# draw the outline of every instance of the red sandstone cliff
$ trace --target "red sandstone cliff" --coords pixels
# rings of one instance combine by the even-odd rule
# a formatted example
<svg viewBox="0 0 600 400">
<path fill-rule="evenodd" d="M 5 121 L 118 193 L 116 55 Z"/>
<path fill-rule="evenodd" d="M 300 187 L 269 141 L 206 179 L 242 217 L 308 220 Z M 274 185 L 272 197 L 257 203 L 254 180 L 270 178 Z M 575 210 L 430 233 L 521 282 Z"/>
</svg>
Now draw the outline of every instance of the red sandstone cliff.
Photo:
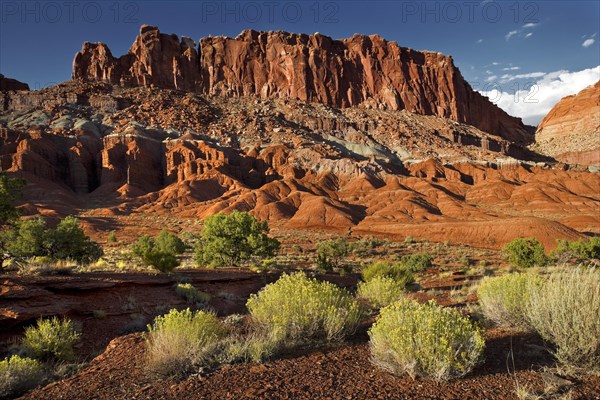
<svg viewBox="0 0 600 400">
<path fill-rule="evenodd" d="M 555 105 L 538 126 L 536 134 L 536 148 L 546 154 L 550 155 L 563 162 L 587 165 L 600 164 L 600 81 L 595 84 L 584 89 L 575 95 L 565 97 Z"/>
<path fill-rule="evenodd" d="M 8 78 L 1 74 L 0 75 L 0 91 L 12 91 L 25 90 L 29 90 L 29 88 L 28 84 L 19 81 L 14 79 Z"/>
<path fill-rule="evenodd" d="M 529 142 L 533 137 L 519 119 L 510 116 L 471 88 L 454 65 L 451 57 L 432 52 L 422 52 L 400 47 L 396 42 L 389 42 L 376 35 L 370 36 L 357 35 L 343 40 L 335 40 L 317 33 L 313 35 L 272 32 L 243 31 L 237 38 L 219 37 L 202 38 L 198 46 L 190 39 L 163 34 L 155 27 L 143 25 L 128 54 L 115 58 L 104 43 L 86 43 L 76 55 L 73 64 L 73 78 L 94 81 L 104 81 L 129 86 L 152 86 L 211 94 L 232 95 L 257 95 L 263 97 L 283 97 L 321 103 L 341 108 L 354 106 L 383 107 L 394 110 L 404 109 L 419 114 L 441 116 L 472 125 L 512 141 L 523 143 Z"/>
</svg>

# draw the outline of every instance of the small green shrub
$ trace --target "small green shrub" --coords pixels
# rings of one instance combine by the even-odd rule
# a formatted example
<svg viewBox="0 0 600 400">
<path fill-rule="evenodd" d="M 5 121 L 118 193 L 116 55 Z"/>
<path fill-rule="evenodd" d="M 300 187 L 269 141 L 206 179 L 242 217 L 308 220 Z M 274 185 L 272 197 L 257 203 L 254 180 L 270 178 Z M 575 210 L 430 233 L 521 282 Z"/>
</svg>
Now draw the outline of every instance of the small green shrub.
<svg viewBox="0 0 600 400">
<path fill-rule="evenodd" d="M 345 239 L 341 237 L 334 239 L 326 240 L 317 244 L 316 251 L 316 262 L 318 269 L 324 272 L 330 271 L 340 266 L 341 260 L 349 254 L 350 247 Z"/>
<path fill-rule="evenodd" d="M 28 358 L 22 358 L 14 354 L 12 357 L 0 361 L 0 398 L 5 398 L 15 396 L 23 393 L 38 386 L 45 377 L 45 372 L 42 363 L 36 360 Z"/>
<path fill-rule="evenodd" d="M 368 301 L 371 306 L 375 308 L 381 308 L 401 299 L 404 295 L 405 283 L 386 276 L 377 276 L 366 282 L 359 282 L 357 289 L 357 297 Z"/>
<path fill-rule="evenodd" d="M 509 262 L 514 265 L 521 268 L 527 268 L 535 266 L 541 267 L 547 265 L 548 261 L 548 257 L 546 256 L 544 247 L 534 238 L 517 238 L 506 244 L 503 249 L 504 255 Z"/>
<path fill-rule="evenodd" d="M 376 238 L 365 238 L 355 242 L 351 244 L 350 248 L 353 254 L 360 257 L 369 257 L 375 253 L 375 249 L 381 246 L 385 243 L 383 240 Z"/>
<path fill-rule="evenodd" d="M 329 282 L 323 282 L 309 278 L 304 273 L 295 273 L 290 275 L 285 274 L 277 281 L 268 285 L 256 294 L 251 295 L 246 305 L 251 315 L 256 323 L 273 333 L 293 343 L 316 339 L 337 340 L 354 331 L 361 319 L 363 312 L 358 302 L 345 290 Z"/>
<path fill-rule="evenodd" d="M 35 326 L 26 328 L 24 337 L 21 344 L 28 355 L 36 358 L 43 359 L 54 358 L 60 360 L 71 360 L 75 358 L 73 346 L 80 338 L 80 334 L 75 331 L 72 321 L 68 319 L 60 320 L 56 317 L 46 319 L 38 319 Z"/>
<path fill-rule="evenodd" d="M 176 285 L 176 293 L 180 296 L 184 298 L 190 303 L 208 303 L 211 297 L 210 294 L 200 291 L 193 286 L 189 283 L 180 283 Z"/>
<path fill-rule="evenodd" d="M 154 239 L 145 234 L 132 245 L 132 252 L 134 256 L 141 258 L 145 265 L 151 266 L 161 272 L 165 273 L 173 271 L 180 263 L 177 256 L 185 251 L 185 245 L 182 240 L 172 233 L 162 230 L 158 236 Z"/>
<path fill-rule="evenodd" d="M 219 343 L 218 348 L 215 352 L 214 364 L 229 364 L 253 362 L 262 362 L 272 357 L 281 348 L 281 338 L 274 332 L 269 332 L 263 331 L 252 332 L 245 335 L 234 335 L 227 337 Z"/>
<path fill-rule="evenodd" d="M 542 337 L 556 346 L 555 356 L 562 364 L 585 368 L 596 372 L 600 372 L 600 271 L 596 269 L 575 268 L 571 270 L 552 273 L 544 284 L 531 291 L 527 308 L 527 316 L 531 324 Z"/>
<path fill-rule="evenodd" d="M 110 243 L 115 243 L 119 240 L 117 240 L 116 232 L 113 230 L 112 230 L 108 233 L 107 240 Z"/>
<path fill-rule="evenodd" d="M 554 259 L 562 260 L 574 258 L 580 261 L 586 261 L 594 259 L 600 259 L 600 237 L 592 237 L 587 240 L 574 241 L 560 240 L 562 239 L 557 240 L 558 246 L 551 254 Z"/>
<path fill-rule="evenodd" d="M 402 264 L 400 263 L 391 263 L 381 261 L 371 264 L 360 272 L 364 281 L 367 282 L 377 277 L 387 277 L 391 278 L 405 286 L 413 282 L 414 282 L 414 277 L 411 271 Z"/>
<path fill-rule="evenodd" d="M 516 273 L 497 277 L 489 278 L 485 278 L 481 283 L 477 289 L 477 293 L 483 314 L 489 319 L 498 324 L 514 328 L 528 330 L 530 327 L 526 314 L 526 310 L 528 305 L 530 291 L 541 284 L 542 280 L 540 276 L 532 274 Z"/>
<path fill-rule="evenodd" d="M 279 241 L 268 236 L 269 230 L 267 222 L 256 220 L 250 213 L 234 211 L 230 214 L 221 213 L 205 218 L 204 225 L 201 237 L 195 245 L 195 258 L 198 266 L 218 267 L 228 265 L 237 265 L 252 258 L 264 258 L 274 256 L 279 249 L 280 245 Z"/>
<path fill-rule="evenodd" d="M 202 311 L 193 312 L 189 309 L 179 311 L 174 309 L 163 316 L 156 317 L 152 325 L 148 325 L 147 346 L 147 364 L 151 373 L 162 376 L 180 375 L 190 370 L 191 366 L 201 366 L 211 357 L 214 345 L 226 334 L 226 330 L 214 314 Z"/>
<path fill-rule="evenodd" d="M 485 343 L 483 335 L 479 328 L 475 327 L 468 318 L 456 310 L 438 306 L 433 302 L 421 304 L 411 300 L 405 300 L 391 305 L 382 309 L 374 324 L 369 331 L 371 353 L 375 364 L 395 374 L 406 373 L 413 378 L 420 377 L 431 377 L 439 381 L 460 377 L 470 372 L 482 359 Z"/>
<path fill-rule="evenodd" d="M 403 256 L 400 260 L 401 264 L 411 272 L 416 273 L 424 271 L 432 266 L 433 259 L 431 255 L 427 254 L 414 254 Z"/>
</svg>

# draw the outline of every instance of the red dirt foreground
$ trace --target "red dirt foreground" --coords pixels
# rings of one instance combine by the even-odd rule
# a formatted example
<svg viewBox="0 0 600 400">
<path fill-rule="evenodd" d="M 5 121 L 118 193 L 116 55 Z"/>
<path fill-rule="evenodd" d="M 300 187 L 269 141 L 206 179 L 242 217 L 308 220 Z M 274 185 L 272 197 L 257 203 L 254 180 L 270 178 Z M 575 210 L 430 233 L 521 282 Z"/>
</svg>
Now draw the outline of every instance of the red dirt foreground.
<svg viewBox="0 0 600 400">
<path fill-rule="evenodd" d="M 557 375 L 549 348 L 535 335 L 518 333 L 492 328 L 486 330 L 485 362 L 466 377 L 445 383 L 428 380 L 413 380 L 406 376 L 397 377 L 375 367 L 370 361 L 366 323 L 346 342 L 314 349 L 298 349 L 261 364 L 225 365 L 211 371 L 201 371 L 182 380 L 154 378 L 145 369 L 145 345 L 142 333 L 127 331 L 140 330 L 157 315 L 171 307 L 184 308 L 188 306 L 175 294 L 173 278 L 136 273 L 89 273 L 79 275 L 55 277 L 23 277 L 6 275 L 0 279 L 0 308 L 3 327 L 12 317 L 20 321 L 5 336 L 19 336 L 21 325 L 30 322 L 41 312 L 35 308 L 45 305 L 44 315 L 69 315 L 81 329 L 83 336 L 77 351 L 81 358 L 92 360 L 72 376 L 37 389 L 22 398 L 31 400 L 146 399 L 419 399 L 493 400 L 517 399 L 516 387 L 526 388 L 532 393 L 548 392 L 549 399 L 560 398 L 561 394 L 570 393 L 571 399 L 600 399 L 600 377 L 589 376 L 571 377 Z M 177 277 L 185 278 L 200 290 L 211 293 L 210 306 L 221 316 L 244 311 L 244 304 L 250 293 L 258 291 L 263 285 L 276 279 L 278 274 L 262 275 L 236 271 L 204 271 L 182 270 Z M 434 270 L 420 282 L 422 290 L 410 295 L 423 301 L 433 297 L 442 305 L 457 306 L 466 304 L 454 302 L 448 296 L 451 291 L 477 282 L 482 276 L 457 273 L 444 277 Z M 353 274 L 346 276 L 329 275 L 321 277 L 344 287 L 353 287 L 359 277 Z M 467 296 L 467 304 L 477 300 L 472 296 Z"/>
<path fill-rule="evenodd" d="M 339 346 L 293 354 L 266 363 L 226 366 L 206 375 L 194 375 L 182 381 L 153 379 L 145 374 L 144 357 L 144 340 L 138 332 L 112 340 L 105 353 L 96 358 L 83 370 L 69 378 L 32 392 L 22 399 L 40 400 L 45 399 L 282 399 L 419 399 L 491 400 L 516 399 L 516 384 L 540 391 L 552 384 L 560 386 L 557 390 L 570 390 L 574 399 L 599 399 L 600 377 L 586 377 L 576 381 L 565 380 L 549 373 L 531 372 L 553 363 L 537 338 L 526 336 L 512 336 L 505 331 L 492 330 L 487 332 L 486 362 L 467 377 L 446 383 L 423 380 L 414 381 L 407 377 L 396 377 L 378 369 L 369 362 L 370 355 L 365 335 L 356 338 L 356 342 L 347 343 Z M 508 374 L 506 356 L 511 347 L 515 355 L 514 366 L 508 361 L 512 372 Z"/>
</svg>

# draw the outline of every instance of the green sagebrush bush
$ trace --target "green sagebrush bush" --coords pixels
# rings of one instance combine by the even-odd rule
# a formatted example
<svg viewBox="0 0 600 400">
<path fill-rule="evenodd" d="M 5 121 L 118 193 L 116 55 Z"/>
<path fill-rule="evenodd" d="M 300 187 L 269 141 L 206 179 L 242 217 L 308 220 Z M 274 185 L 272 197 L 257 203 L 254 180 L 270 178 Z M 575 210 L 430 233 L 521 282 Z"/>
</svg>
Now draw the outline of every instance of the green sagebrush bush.
<svg viewBox="0 0 600 400">
<path fill-rule="evenodd" d="M 189 283 L 180 283 L 175 286 L 176 293 L 180 296 L 184 298 L 190 303 L 208 303 L 211 297 L 210 294 L 203 292 L 199 290 Z"/>
<path fill-rule="evenodd" d="M 413 282 L 414 282 L 414 277 L 412 272 L 401 263 L 391 263 L 383 261 L 379 261 L 369 265 L 360 272 L 364 281 L 367 282 L 377 277 L 386 277 L 394 279 L 396 281 L 401 283 L 405 286 Z"/>
<path fill-rule="evenodd" d="M 274 256 L 279 249 L 280 245 L 279 241 L 268 236 L 269 230 L 267 221 L 258 221 L 250 213 L 234 211 L 229 215 L 221 213 L 208 217 L 204 221 L 204 227 L 200 237 L 195 246 L 195 260 L 199 266 L 218 267 L 229 265 L 235 266 L 252 258 L 265 258 Z"/>
<path fill-rule="evenodd" d="M 477 290 L 480 305 L 485 316 L 490 320 L 500 325 L 525 330 L 531 329 L 529 323 L 526 313 L 531 290 L 535 290 L 543 281 L 540 276 L 532 273 L 515 273 L 497 277 L 488 277 L 483 279 Z"/>
<path fill-rule="evenodd" d="M 182 254 L 185 250 L 185 245 L 181 239 L 175 234 L 162 230 L 156 238 L 152 238 L 148 235 L 144 235 L 137 240 L 133 245 L 132 250 L 133 255 L 140 258 L 145 265 L 151 266 L 161 272 L 170 272 L 180 264 L 177 255 Z"/>
<path fill-rule="evenodd" d="M 59 320 L 56 316 L 48 319 L 38 319 L 36 325 L 26 328 L 24 337 L 21 344 L 27 354 L 35 358 L 44 359 L 52 358 L 60 360 L 71 360 L 75 358 L 75 354 L 72 346 L 79 341 L 80 335 L 75 329 L 72 321 L 68 319 Z"/>
<path fill-rule="evenodd" d="M 189 308 L 181 311 L 173 309 L 168 313 L 155 318 L 154 323 L 148 326 L 148 333 L 146 338 L 147 352 L 147 365 L 150 372 L 159 376 L 182 375 L 194 366 L 199 366 L 206 362 L 212 355 L 212 347 L 226 334 L 226 330 L 216 316 L 212 313 L 201 311 L 192 312 Z"/>
<path fill-rule="evenodd" d="M 309 278 L 303 273 L 295 273 L 290 275 L 285 274 L 277 281 L 268 285 L 256 294 L 251 295 L 246 305 L 251 315 L 256 323 L 292 343 L 315 339 L 337 340 L 354 331 L 362 318 L 363 312 L 358 302 L 345 290 L 329 282 L 324 282 Z"/>
<path fill-rule="evenodd" d="M 331 271 L 335 268 L 339 267 L 342 259 L 348 255 L 350 251 L 350 247 L 346 239 L 339 237 L 338 238 L 326 240 L 317 244 L 316 249 L 316 261 L 317 267 L 320 271 L 325 272 Z"/>
<path fill-rule="evenodd" d="M 545 253 L 545 249 L 540 242 L 533 238 L 516 238 L 504 246 L 503 251 L 506 259 L 512 264 L 521 268 L 528 268 L 536 266 L 540 267 L 547 265 L 549 260 Z"/>
<path fill-rule="evenodd" d="M 6 398 L 10 396 L 15 396 L 34 388 L 40 384 L 45 377 L 45 373 L 43 364 L 35 359 L 23 358 L 17 355 L 11 357 L 0 361 L 0 398 Z"/>
<path fill-rule="evenodd" d="M 596 372 L 600 371 L 600 273 L 598 269 L 575 268 L 564 271 L 558 271 L 551 274 L 543 284 L 530 292 L 527 308 L 527 317 L 530 323 L 543 338 L 556 346 L 555 356 L 563 364 L 592 370 Z"/>
<path fill-rule="evenodd" d="M 557 247 L 553 250 L 551 254 L 554 259 L 562 260 L 567 259 L 574 258 L 580 261 L 586 261 L 596 259 L 600 259 L 600 237 L 592 237 L 586 240 L 573 241 L 561 240 L 562 239 L 557 240 Z"/>
<path fill-rule="evenodd" d="M 413 378 L 420 377 L 429 377 L 441 381 L 463 376 L 471 371 L 482 359 L 485 344 L 483 335 L 479 328 L 473 325 L 469 319 L 457 310 L 441 307 L 432 302 L 421 304 L 411 300 L 404 300 L 383 308 L 369 332 L 372 357 L 375 364 L 395 374 L 406 373 Z"/>
<path fill-rule="evenodd" d="M 406 282 L 402 280 L 398 280 L 385 276 L 376 276 L 366 282 L 359 282 L 357 288 L 357 297 L 368 301 L 371 306 L 375 308 L 379 308 L 384 307 L 394 302 L 399 300 L 403 297 L 406 284 Z"/>
<path fill-rule="evenodd" d="M 431 255 L 424 253 L 420 254 L 416 254 L 406 255 L 400 259 L 400 263 L 408 270 L 414 273 L 422 272 L 429 268 L 431 268 L 433 264 L 433 259 Z"/>
</svg>

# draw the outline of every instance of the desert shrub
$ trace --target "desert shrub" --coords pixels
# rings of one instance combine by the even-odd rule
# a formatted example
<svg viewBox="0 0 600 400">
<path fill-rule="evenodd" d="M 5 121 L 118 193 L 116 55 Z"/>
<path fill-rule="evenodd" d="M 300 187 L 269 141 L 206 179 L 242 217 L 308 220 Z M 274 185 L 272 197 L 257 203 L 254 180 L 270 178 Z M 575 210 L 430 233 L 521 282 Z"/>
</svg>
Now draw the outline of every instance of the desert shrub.
<svg viewBox="0 0 600 400">
<path fill-rule="evenodd" d="M 360 257 L 367 257 L 373 255 L 375 249 L 381 246 L 385 243 L 383 240 L 376 238 L 365 238 L 355 242 L 351 244 L 350 248 L 352 253 Z"/>
<path fill-rule="evenodd" d="M 290 275 L 285 274 L 276 282 L 269 284 L 256 294 L 251 295 L 246 305 L 251 315 L 256 323 L 292 343 L 313 339 L 339 340 L 356 328 L 362 316 L 363 312 L 358 302 L 345 290 L 329 282 L 323 282 L 309 278 L 304 273 L 295 273 Z"/>
<path fill-rule="evenodd" d="M 28 358 L 23 358 L 17 355 L 11 357 L 0 361 L 0 398 L 5 398 L 18 395 L 39 385 L 44 378 L 45 372 L 42 363 L 36 360 Z"/>
<path fill-rule="evenodd" d="M 52 358 L 60 360 L 71 360 L 76 356 L 72 346 L 80 340 L 80 334 L 76 332 L 72 321 L 68 319 L 61 320 L 56 317 L 46 319 L 38 319 L 36 325 L 25 329 L 25 334 L 21 344 L 27 354 L 35 358 L 44 359 Z"/>
<path fill-rule="evenodd" d="M 545 253 L 544 247 L 534 238 L 516 238 L 504 246 L 503 251 L 506 258 L 510 263 L 518 267 L 525 268 L 536 266 L 544 266 L 548 263 L 548 259 Z"/>
<path fill-rule="evenodd" d="M 430 377 L 440 381 L 463 376 L 472 370 L 482 359 L 485 344 L 483 335 L 479 328 L 475 327 L 468 318 L 455 309 L 441 307 L 432 302 L 421 304 L 411 300 L 405 300 L 393 304 L 382 309 L 374 324 L 369 331 L 371 353 L 375 364 L 395 374 L 406 373 L 413 378 L 420 377 Z"/>
<path fill-rule="evenodd" d="M 557 247 L 551 254 L 554 259 L 565 259 L 575 258 L 581 261 L 585 261 L 595 259 L 600 259 L 600 237 L 592 237 L 587 240 L 572 241 L 562 240 L 561 239 L 557 240 Z"/>
<path fill-rule="evenodd" d="M 424 254 L 416 254 L 406 255 L 401 258 L 400 262 L 405 268 L 414 273 L 420 272 L 424 271 L 432 266 L 433 259 L 431 255 L 423 253 Z"/>
<path fill-rule="evenodd" d="M 195 245 L 195 258 L 198 265 L 216 267 L 228 265 L 237 265 L 252 258 L 265 258 L 274 256 L 279 249 L 280 245 L 279 241 L 268 236 L 269 230 L 267 222 L 256 220 L 250 213 L 234 211 L 230 215 L 220 213 L 206 218 L 200 240 Z"/>
<path fill-rule="evenodd" d="M 193 312 L 189 309 L 179 311 L 174 309 L 162 316 L 156 317 L 152 325 L 148 325 L 147 346 L 147 362 L 150 372 L 160 376 L 180 375 L 188 371 L 195 365 L 201 365 L 209 359 L 213 350 L 212 348 L 227 332 L 214 314 L 203 311 Z"/>
<path fill-rule="evenodd" d="M 193 286 L 189 283 L 180 283 L 176 285 L 176 293 L 180 296 L 184 298 L 190 303 L 206 303 L 210 300 L 211 296 L 207 293 L 200 291 Z"/>
<path fill-rule="evenodd" d="M 357 290 L 357 297 L 367 300 L 372 307 L 379 308 L 384 307 L 402 298 L 404 293 L 406 282 L 385 276 L 377 276 L 366 282 L 359 282 Z"/>
<path fill-rule="evenodd" d="M 18 221 L 19 216 L 19 212 L 14 204 L 20 196 L 25 183 L 23 180 L 9 177 L 6 173 L 0 171 L 0 272 L 4 266 L 4 262 L 7 257 L 7 246 L 12 243 L 12 236 L 14 224 Z"/>
<path fill-rule="evenodd" d="M 575 268 L 571 270 L 552 273 L 544 284 L 530 292 L 527 310 L 527 316 L 531 324 L 542 337 L 556 346 L 555 356 L 563 364 L 592 369 L 600 372 L 600 270 L 594 269 Z"/>
<path fill-rule="evenodd" d="M 72 259 L 80 263 L 88 264 L 97 260 L 103 255 L 102 248 L 94 241 L 89 238 L 80 227 L 79 221 L 76 217 L 69 216 L 60 221 L 56 228 L 48 232 L 48 241 L 49 255 L 54 258 L 60 260 Z"/>
<path fill-rule="evenodd" d="M 115 243 L 119 240 L 117 240 L 116 232 L 113 230 L 112 230 L 108 233 L 107 240 L 110 243 Z"/>
<path fill-rule="evenodd" d="M 133 244 L 132 249 L 133 255 L 140 258 L 145 265 L 151 266 L 161 272 L 170 272 L 177 267 L 180 263 L 177 256 L 185 251 L 185 244 L 175 234 L 162 230 L 158 236 L 154 239 L 147 235 L 143 235 Z"/>
<path fill-rule="evenodd" d="M 10 241 L 7 245 L 7 249 L 14 257 L 21 258 L 27 258 L 41 256 L 46 256 L 50 259 L 50 254 L 48 247 L 48 231 L 47 226 L 44 220 L 40 218 L 34 219 L 22 220 L 17 223 L 10 234 Z"/>
<path fill-rule="evenodd" d="M 344 238 L 339 237 L 335 239 L 326 240 L 317 244 L 316 251 L 316 261 L 318 269 L 322 271 L 330 271 L 340 266 L 341 260 L 349 254 L 350 247 Z"/>
<path fill-rule="evenodd" d="M 280 350 L 282 339 L 276 332 L 269 332 L 265 330 L 257 330 L 244 335 L 236 335 L 228 336 L 219 343 L 214 353 L 214 364 L 228 364 L 254 362 L 261 362 L 270 358 Z"/>
<path fill-rule="evenodd" d="M 77 218 L 70 216 L 60 221 L 55 229 L 48 229 L 44 220 L 40 219 L 24 220 L 16 224 L 10 235 L 11 239 L 7 249 L 14 257 L 23 258 L 42 256 L 48 257 L 54 260 L 73 260 L 79 263 L 88 264 L 97 260 L 103 255 L 102 248 L 94 241 L 87 236 L 81 228 Z"/>
<path fill-rule="evenodd" d="M 486 278 L 482 281 L 477 290 L 480 305 L 485 316 L 489 319 L 500 325 L 521 329 L 529 329 L 529 323 L 526 314 L 530 291 L 541 284 L 542 280 L 540 276 L 532 274 L 515 273 L 498 277 Z"/>
<path fill-rule="evenodd" d="M 380 261 L 371 264 L 360 272 L 364 281 L 367 282 L 377 277 L 387 277 L 391 278 L 405 286 L 413 282 L 414 282 L 414 277 L 411 271 L 406 268 L 402 263 L 391 263 Z"/>
</svg>

